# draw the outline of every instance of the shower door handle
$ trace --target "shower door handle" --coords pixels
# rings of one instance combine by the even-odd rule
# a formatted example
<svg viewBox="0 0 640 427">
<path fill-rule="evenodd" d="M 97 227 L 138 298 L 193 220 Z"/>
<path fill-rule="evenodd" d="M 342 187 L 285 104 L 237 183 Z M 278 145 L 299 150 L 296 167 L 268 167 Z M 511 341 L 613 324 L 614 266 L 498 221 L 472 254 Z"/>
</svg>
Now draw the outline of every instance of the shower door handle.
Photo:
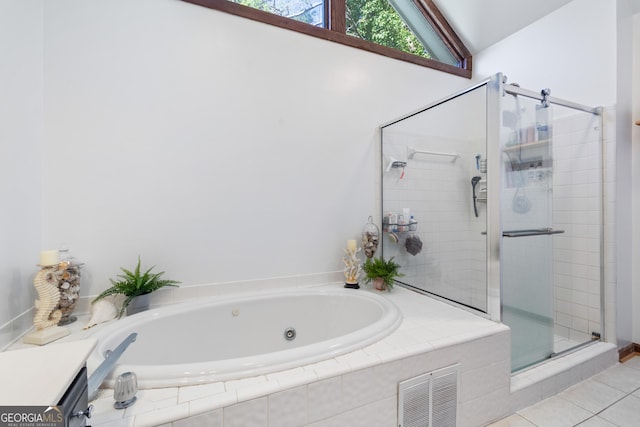
<svg viewBox="0 0 640 427">
<path fill-rule="evenodd" d="M 551 228 L 541 228 L 539 229 L 531 229 L 515 230 L 503 231 L 503 237 L 518 237 L 533 236 L 546 235 L 559 234 L 564 233 L 564 230 L 555 230 Z"/>
</svg>

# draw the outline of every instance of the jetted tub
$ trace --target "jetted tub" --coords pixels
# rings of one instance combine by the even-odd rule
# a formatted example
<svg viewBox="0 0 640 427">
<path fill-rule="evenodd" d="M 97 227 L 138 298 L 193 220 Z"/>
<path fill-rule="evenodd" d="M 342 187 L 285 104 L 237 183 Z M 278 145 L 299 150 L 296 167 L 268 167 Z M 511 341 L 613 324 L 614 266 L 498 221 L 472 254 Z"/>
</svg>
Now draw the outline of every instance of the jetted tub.
<svg viewBox="0 0 640 427">
<path fill-rule="evenodd" d="M 105 351 L 115 349 L 130 333 L 138 332 L 137 340 L 130 345 L 119 360 L 109 379 L 111 385 L 116 376 L 127 371 L 136 372 L 139 388 L 161 388 L 229 380 L 269 373 L 320 361 L 353 351 L 376 342 L 394 331 L 402 321 L 401 312 L 387 298 L 364 291 L 341 289 L 329 289 L 323 287 L 209 298 L 204 301 L 182 303 L 154 309 L 112 322 L 94 334 L 99 343 L 87 361 L 90 371 L 103 362 Z"/>
</svg>

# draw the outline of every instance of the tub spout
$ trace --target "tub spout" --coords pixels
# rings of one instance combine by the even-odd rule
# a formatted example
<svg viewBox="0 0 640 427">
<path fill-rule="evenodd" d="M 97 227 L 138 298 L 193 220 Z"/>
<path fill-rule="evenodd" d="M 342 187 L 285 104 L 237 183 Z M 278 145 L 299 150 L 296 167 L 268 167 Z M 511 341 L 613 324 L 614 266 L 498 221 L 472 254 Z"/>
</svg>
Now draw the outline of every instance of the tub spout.
<svg viewBox="0 0 640 427">
<path fill-rule="evenodd" d="M 129 345 L 137 339 L 137 333 L 132 333 L 119 344 L 114 351 L 109 350 L 105 352 L 105 359 L 92 374 L 88 379 L 88 397 L 89 401 L 93 400 L 96 396 L 99 388 L 107 376 L 113 369 L 117 361 Z"/>
</svg>

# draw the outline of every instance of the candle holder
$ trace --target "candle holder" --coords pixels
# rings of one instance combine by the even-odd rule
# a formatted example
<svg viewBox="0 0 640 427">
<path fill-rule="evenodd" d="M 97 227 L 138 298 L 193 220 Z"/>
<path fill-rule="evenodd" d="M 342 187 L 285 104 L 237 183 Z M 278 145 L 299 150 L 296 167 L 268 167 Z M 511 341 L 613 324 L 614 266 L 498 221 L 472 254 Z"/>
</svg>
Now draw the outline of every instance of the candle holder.
<svg viewBox="0 0 640 427">
<path fill-rule="evenodd" d="M 23 342 L 27 344 L 43 345 L 70 334 L 68 330 L 59 326 L 58 323 L 62 317 L 62 313 L 57 307 L 60 300 L 60 292 L 58 288 L 58 279 L 57 272 L 59 260 L 59 255 L 57 251 L 43 251 L 41 254 L 40 270 L 36 275 L 33 282 L 38 294 L 38 298 L 35 302 L 36 312 L 34 316 L 34 324 L 35 330 L 24 337 Z"/>
<path fill-rule="evenodd" d="M 76 321 L 77 317 L 71 315 L 79 299 L 81 268 L 84 264 L 80 262 L 74 257 L 70 255 L 67 247 L 60 249 L 60 261 L 57 267 L 56 273 L 58 280 L 58 288 L 60 292 L 60 299 L 56 308 L 63 314 L 57 326 L 67 325 Z"/>
<path fill-rule="evenodd" d="M 358 279 L 361 271 L 362 267 L 356 254 L 362 249 L 352 247 L 352 245 L 348 245 L 351 246 L 344 250 L 343 261 L 345 265 L 344 271 L 345 279 L 345 283 L 344 287 L 352 289 L 359 289 Z"/>
</svg>

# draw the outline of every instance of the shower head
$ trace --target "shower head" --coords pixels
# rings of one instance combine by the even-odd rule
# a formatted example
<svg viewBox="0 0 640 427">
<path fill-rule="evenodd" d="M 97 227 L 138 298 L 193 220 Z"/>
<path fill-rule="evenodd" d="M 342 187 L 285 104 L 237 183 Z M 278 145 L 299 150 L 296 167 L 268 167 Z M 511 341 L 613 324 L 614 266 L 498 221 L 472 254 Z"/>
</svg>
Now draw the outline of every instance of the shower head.
<svg viewBox="0 0 640 427">
<path fill-rule="evenodd" d="M 472 198 L 475 217 L 478 217 L 477 200 L 476 191 L 476 187 L 478 183 L 482 179 L 481 176 L 475 176 L 471 178 L 472 192 Z"/>
</svg>

